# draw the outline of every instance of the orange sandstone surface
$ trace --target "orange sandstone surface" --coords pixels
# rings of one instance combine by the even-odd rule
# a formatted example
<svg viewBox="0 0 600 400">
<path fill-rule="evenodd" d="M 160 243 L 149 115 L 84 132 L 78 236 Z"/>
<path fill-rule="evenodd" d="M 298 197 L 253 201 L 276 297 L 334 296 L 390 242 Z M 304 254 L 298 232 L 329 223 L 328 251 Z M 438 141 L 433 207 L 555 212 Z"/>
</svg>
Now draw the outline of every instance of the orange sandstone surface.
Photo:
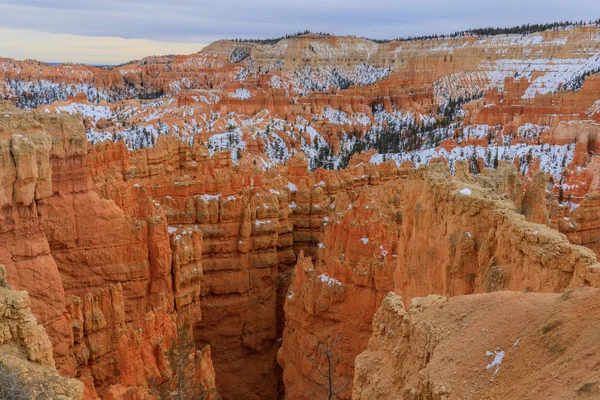
<svg viewBox="0 0 600 400">
<path fill-rule="evenodd" d="M 80 117 L 11 111 L 2 120 L 4 159 L 2 258 L 14 288 L 29 290 L 32 309 L 50 336 L 57 367 L 62 374 L 78 378 L 86 385 L 85 398 L 144 398 L 155 379 L 167 379 L 170 370 L 164 357 L 180 321 L 188 326 L 203 362 L 197 378 L 225 398 L 309 398 L 327 393 L 328 381 L 321 376 L 324 353 L 336 360 L 335 377 L 338 398 L 351 398 L 355 358 L 368 345 L 375 313 L 389 291 L 402 292 L 406 300 L 434 293 L 455 296 L 501 290 L 556 292 L 581 286 L 598 286 L 599 266 L 592 250 L 571 244 L 566 237 L 539 221 L 549 224 L 552 201 L 540 202 L 533 183 L 528 183 L 509 164 L 474 177 L 458 164 L 455 177 L 442 165 L 418 168 L 397 168 L 392 162 L 376 165 L 354 159 L 347 171 L 308 170 L 303 157 L 291 158 L 287 166 L 265 172 L 251 165 L 233 165 L 227 153 L 210 157 L 201 143 L 191 146 L 163 135 L 155 147 L 129 153 L 120 142 L 89 147 Z"/>
<path fill-rule="evenodd" d="M 36 324 L 26 307 L 27 296 L 1 293 L 18 311 L 10 321 L 0 318 L 0 327 L 17 363 L 36 362 L 50 375 L 53 364 L 72 390 L 65 398 L 142 400 L 156 397 L 156 385 L 167 384 L 175 375 L 167 354 L 183 332 L 193 340 L 191 378 L 211 399 L 568 398 L 598 394 L 597 382 L 588 371 L 597 363 L 593 327 L 600 283 L 598 147 L 600 119 L 598 74 L 589 73 L 578 88 L 566 90 L 543 75 L 597 57 L 599 28 L 588 26 L 516 36 L 443 38 L 378 44 L 362 38 L 304 35 L 269 44 L 219 41 L 192 55 L 156 57 L 108 68 L 0 59 L 0 95 L 33 112 L 0 103 L 0 258 L 12 288 L 27 291 Z M 448 135 L 435 142 L 417 128 L 395 132 L 409 144 L 396 154 L 377 154 L 376 148 L 360 149 L 403 118 L 428 122 Z M 458 98 L 468 98 L 451 124 L 439 110 Z M 494 149 L 526 149 L 494 162 Z M 327 157 L 348 158 L 331 169 L 320 168 Z"/>
<path fill-rule="evenodd" d="M 555 399 L 596 398 L 600 392 L 594 373 L 595 366 L 598 362 L 596 322 L 600 295 L 597 289 L 584 288 L 559 294 L 504 292 L 447 298 L 433 295 L 425 298 L 413 298 L 408 308 L 399 295 L 391 294 L 384 300 L 373 321 L 373 334 L 366 349 L 356 359 L 352 399 L 491 399 L 508 398 L 531 399 L 550 398 Z"/>
</svg>

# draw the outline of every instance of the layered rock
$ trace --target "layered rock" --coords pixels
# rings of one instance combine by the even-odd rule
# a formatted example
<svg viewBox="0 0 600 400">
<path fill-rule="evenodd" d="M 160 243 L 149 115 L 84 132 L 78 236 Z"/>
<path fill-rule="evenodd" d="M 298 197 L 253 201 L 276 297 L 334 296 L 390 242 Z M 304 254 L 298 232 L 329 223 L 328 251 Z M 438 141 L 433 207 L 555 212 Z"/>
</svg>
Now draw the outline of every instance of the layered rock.
<svg viewBox="0 0 600 400">
<path fill-rule="evenodd" d="M 503 201 L 470 184 L 457 182 L 449 182 L 441 171 L 421 169 L 410 173 L 403 188 L 403 199 L 405 203 L 398 255 L 399 264 L 395 276 L 395 289 L 409 298 L 433 293 L 452 295 L 466 294 L 500 289 L 554 292 L 583 284 L 597 286 L 597 264 L 595 255 L 588 249 L 570 244 L 566 237 L 543 225 L 527 223 L 523 216 L 515 212 L 512 202 Z"/>
<path fill-rule="evenodd" d="M 502 290 L 557 292 L 582 285 L 598 287 L 600 267 L 594 253 L 583 247 L 570 244 L 566 237 L 544 225 L 531 223 L 515 209 L 514 203 L 483 188 L 473 181 L 465 182 L 450 179 L 448 172 L 440 165 L 425 168 L 400 170 L 402 178 L 371 189 L 353 202 L 338 197 L 315 263 L 303 257 L 299 260 L 286 304 L 286 326 L 283 343 L 278 357 L 283 369 L 287 398 L 307 399 L 334 393 L 339 398 L 350 398 L 354 359 L 366 346 L 371 333 L 370 323 L 382 299 L 391 291 L 403 294 L 405 301 L 430 294 L 454 296 Z M 322 368 L 329 359 L 334 365 L 332 372 L 326 374 Z"/>
<path fill-rule="evenodd" d="M 49 156 L 52 138 L 44 129 L 43 125 L 34 119 L 31 114 L 17 113 L 0 118 L 0 156 L 2 160 L 2 177 L 3 183 L 0 191 L 2 218 L 0 226 L 0 260 L 6 267 L 11 285 L 18 290 L 27 290 L 31 298 L 31 307 L 38 320 L 45 328 L 53 342 L 54 357 L 61 372 L 71 374 L 75 372 L 75 364 L 72 352 L 72 338 L 66 306 L 67 302 L 57 264 L 51 253 L 49 244 L 42 228 L 38 202 L 52 195 L 51 170 L 49 164 Z"/>
<path fill-rule="evenodd" d="M 14 277 L 9 280 L 18 288 L 27 289 L 32 297 L 32 308 L 46 326 L 54 345 L 55 358 L 61 372 L 78 377 L 86 384 L 86 398 L 96 398 L 97 394 L 105 396 L 141 396 L 148 391 L 150 381 L 161 382 L 169 379 L 169 367 L 164 358 L 180 322 L 189 327 L 201 319 L 200 298 L 202 271 L 202 232 L 194 228 L 183 231 L 184 240 L 168 230 L 166 215 L 161 207 L 148 200 L 124 207 L 128 214 L 113 201 L 101 199 L 95 191 L 88 164 L 86 135 L 80 117 L 14 113 L 4 118 L 4 132 L 11 147 L 6 146 L 4 170 L 16 177 L 5 185 L 3 193 L 8 202 L 3 208 L 8 223 L 0 236 L 4 243 L 2 259 Z M 103 169 L 113 184 L 101 186 L 113 193 L 119 187 L 126 195 L 121 198 L 131 198 L 131 190 L 119 175 Z M 214 385 L 214 373 L 210 360 L 204 362 L 201 379 Z M 209 357 L 210 351 L 204 350 L 201 357 Z"/>
<path fill-rule="evenodd" d="M 64 378 L 58 374 L 52 352 L 52 345 L 43 326 L 38 324 L 36 318 L 31 311 L 28 293 L 8 289 L 6 282 L 6 268 L 0 264 L 0 330 L 2 334 L 0 338 L 0 361 L 3 377 L 3 384 L 8 384 L 7 374 L 14 375 L 20 386 L 34 398 L 41 399 L 82 400 L 84 388 L 82 383 L 74 379 Z"/>
<path fill-rule="evenodd" d="M 287 224 L 287 214 L 285 209 L 280 211 L 278 199 L 271 194 L 258 194 L 247 196 L 200 196 L 197 200 L 197 221 L 204 234 L 203 262 L 206 280 L 203 286 L 202 301 L 203 319 L 196 326 L 196 342 L 210 344 L 214 351 L 214 360 L 218 383 L 224 398 L 235 398 L 241 396 L 248 398 L 276 398 L 279 391 L 277 379 L 275 355 L 276 349 L 276 294 L 279 259 L 277 249 L 281 224 Z"/>
<path fill-rule="evenodd" d="M 355 356 L 367 347 L 375 311 L 389 290 L 401 294 L 405 301 L 434 293 L 455 296 L 501 290 L 556 292 L 570 287 L 598 285 L 598 266 L 594 253 L 571 242 L 598 252 L 598 117 L 598 26 L 587 26 L 523 35 L 443 38 L 377 43 L 365 39 L 308 34 L 269 43 L 219 41 L 191 56 L 152 57 L 110 69 L 1 60 L 0 95 L 13 99 L 21 107 L 40 107 L 40 113 L 21 113 L 0 104 L 0 261 L 8 266 L 13 286 L 30 291 L 33 312 L 49 333 L 58 370 L 85 382 L 86 398 L 144 398 L 153 382 L 166 384 L 174 376 L 164 357 L 182 325 L 194 339 L 200 366 L 195 376 L 212 394 L 218 385 L 225 398 L 278 398 L 285 391 L 288 398 L 351 397 Z M 440 165 L 412 170 L 425 162 Z"/>
</svg>

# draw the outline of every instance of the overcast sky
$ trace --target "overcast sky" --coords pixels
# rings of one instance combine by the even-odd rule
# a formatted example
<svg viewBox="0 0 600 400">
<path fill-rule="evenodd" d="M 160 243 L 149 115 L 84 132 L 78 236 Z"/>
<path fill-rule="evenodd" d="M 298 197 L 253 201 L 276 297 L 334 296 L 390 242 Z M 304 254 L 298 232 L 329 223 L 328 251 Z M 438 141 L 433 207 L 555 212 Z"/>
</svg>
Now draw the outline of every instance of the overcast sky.
<svg viewBox="0 0 600 400">
<path fill-rule="evenodd" d="M 586 20 L 600 18 L 600 0 L 372 0 L 213 0 L 0 0 L 0 56 L 22 59 L 29 58 L 52 62 L 76 62 L 114 64 L 154 54 L 187 54 L 198 51 L 207 44 L 217 39 L 243 37 L 259 38 L 274 37 L 307 29 L 342 35 L 346 34 L 382 38 L 452 32 L 472 28 L 492 26 L 511 26 L 525 23 L 548 22 L 563 20 Z"/>
</svg>

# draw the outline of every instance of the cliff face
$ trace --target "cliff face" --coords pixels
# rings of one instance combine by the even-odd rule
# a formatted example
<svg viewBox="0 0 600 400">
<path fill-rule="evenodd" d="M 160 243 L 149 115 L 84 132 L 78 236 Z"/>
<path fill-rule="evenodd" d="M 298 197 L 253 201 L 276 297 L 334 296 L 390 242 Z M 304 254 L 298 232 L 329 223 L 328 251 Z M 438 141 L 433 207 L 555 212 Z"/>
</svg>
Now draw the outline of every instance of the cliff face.
<svg viewBox="0 0 600 400">
<path fill-rule="evenodd" d="M 453 170 L 456 160 L 467 160 L 488 167 L 497 165 L 497 160 L 514 161 L 526 176 L 541 170 L 553 178 L 555 196 L 565 208 L 583 203 L 585 196 L 597 192 L 593 179 L 595 138 L 598 133 L 598 71 L 600 60 L 597 26 L 590 25 L 521 35 L 472 36 L 380 43 L 358 38 L 307 34 L 266 44 L 230 41 L 216 42 L 197 53 L 185 56 L 151 57 L 117 67 L 100 68 L 77 65 L 50 65 L 29 61 L 3 60 L 0 76 L 6 98 L 13 99 L 21 107 L 83 114 L 90 141 L 124 140 L 130 149 L 153 147 L 165 132 L 187 143 L 203 142 L 212 156 L 216 150 L 230 149 L 233 162 L 242 154 L 263 168 L 271 168 L 302 152 L 309 157 L 309 167 L 342 168 L 353 154 L 363 149 L 375 149 L 378 153 L 366 161 L 378 163 L 392 158 L 398 165 L 408 160 L 418 165 L 443 158 Z M 585 231 L 581 231 L 580 243 L 593 246 Z"/>
<path fill-rule="evenodd" d="M 217 381 L 225 398 L 276 398 L 279 391 L 277 377 L 273 372 L 277 369 L 275 357 L 277 333 L 276 325 L 277 283 L 279 264 L 278 246 L 291 250 L 290 241 L 283 238 L 288 223 L 286 208 L 274 194 L 257 192 L 237 195 L 203 196 L 198 197 L 196 219 L 206 236 L 203 254 L 206 281 L 202 291 L 203 319 L 197 325 L 196 342 L 210 343 L 213 348 Z"/>
<path fill-rule="evenodd" d="M 37 202 L 52 195 L 52 184 L 49 160 L 49 155 L 51 148 L 51 136 L 46 133 L 42 125 L 28 114 L 19 114 L 11 117 L 3 117 L 0 122 L 0 145 L 2 161 L 2 185 L 0 197 L 2 201 L 2 219 L 0 239 L 0 258 L 7 269 L 11 284 L 17 289 L 25 289 L 30 293 L 32 310 L 53 340 L 55 358 L 61 371 L 73 374 L 75 367 L 72 351 L 72 338 L 70 332 L 68 315 L 66 311 L 66 298 L 57 264 L 52 255 L 42 227 Z"/>
<path fill-rule="evenodd" d="M 14 113 L 3 117 L 4 147 L 4 170 L 9 180 L 3 188 L 5 221 L 1 237 L 3 244 L 2 262 L 6 263 L 10 283 L 17 288 L 27 290 L 32 298 L 32 309 L 46 328 L 53 343 L 54 356 L 61 374 L 79 377 L 86 385 L 86 398 L 96 398 L 97 394 L 112 393 L 114 386 L 139 395 L 145 392 L 151 378 L 160 381 L 168 379 L 169 370 L 163 355 L 168 349 L 175 334 L 178 319 L 190 325 L 201 318 L 198 295 L 200 291 L 202 233 L 191 229 L 182 241 L 168 230 L 166 217 L 160 206 L 140 204 L 140 218 L 126 213 L 113 202 L 101 199 L 93 189 L 94 185 L 87 164 L 87 138 L 80 118 L 42 114 Z M 204 373 L 214 374 L 210 367 Z"/>
<path fill-rule="evenodd" d="M 558 398 L 595 397 L 599 391 L 590 366 L 597 362 L 595 352 L 589 351 L 596 339 L 592 322 L 599 297 L 597 289 L 579 289 L 565 294 L 544 294 L 505 292 L 449 298 L 434 296 L 413 299 L 409 309 L 405 308 L 402 298 L 394 294 L 389 295 L 376 313 L 373 325 L 373 335 L 366 350 L 357 357 L 352 399 L 429 399 Z"/>
<path fill-rule="evenodd" d="M 528 223 L 523 216 L 515 212 L 514 205 L 467 183 L 459 182 L 448 182 L 444 175 L 433 171 L 418 170 L 410 173 L 403 188 L 405 204 L 398 254 L 399 263 L 395 275 L 395 289 L 409 298 L 435 293 L 450 295 L 477 293 L 494 290 L 528 290 L 554 292 L 586 283 L 596 285 L 597 262 L 593 253 L 584 247 L 571 245 L 563 235 L 543 225 Z"/>
<path fill-rule="evenodd" d="M 6 190 L 11 190 L 11 208 L 36 207 L 29 226 L 36 229 L 63 294 L 62 303 L 56 303 L 67 328 L 46 323 L 60 372 L 80 378 L 86 385 L 86 397 L 115 399 L 144 395 L 152 379 L 168 380 L 170 371 L 164 356 L 181 321 L 192 330 L 196 349 L 212 348 L 198 354 L 205 368 L 198 370 L 198 378 L 211 388 L 217 385 L 224 397 L 277 398 L 284 389 L 288 399 L 327 395 L 331 377 L 323 373 L 323 363 L 332 362 L 331 386 L 339 398 L 351 398 L 355 357 L 366 348 L 372 333 L 372 322 L 378 306 L 390 290 L 405 294 L 405 300 L 434 293 L 451 296 L 500 290 L 562 291 L 570 287 L 598 285 L 598 265 L 593 251 L 574 245 L 549 226 L 528 222 L 527 218 L 550 224 L 548 206 L 543 202 L 545 180 L 533 181 L 518 176 L 515 168 L 506 164 L 473 177 L 460 162 L 453 177 L 443 165 L 418 168 L 396 168 L 395 163 L 364 164 L 370 153 L 352 159 L 346 171 L 307 170 L 307 159 L 293 157 L 286 167 L 264 172 L 245 159 L 241 168 L 232 163 L 228 153 L 216 153 L 211 157 L 203 144 L 188 145 L 164 134 L 154 147 L 129 153 L 121 144 L 104 143 L 89 150 L 80 118 L 48 114 L 12 112 L 5 115 L 6 135 L 11 140 L 5 168 L 16 176 Z M 17 153 L 25 146 L 12 146 L 26 126 L 34 126 L 42 139 L 32 144 L 28 154 L 41 154 L 39 164 L 51 169 L 51 173 L 30 173 L 38 163 Z M 36 279 L 10 279 L 14 285 L 31 291 L 35 314 L 47 315 L 48 293 L 36 290 Z M 38 265 L 29 259 L 14 261 L 11 251 L 4 261 L 18 277 Z M 36 191 L 45 176 L 51 183 L 51 190 L 36 201 Z M 30 201 L 14 194 L 30 182 L 35 182 Z M 10 245 L 17 225 L 1 236 Z M 277 364 L 282 366 L 281 383 Z"/>
<path fill-rule="evenodd" d="M 55 362 L 52 352 L 52 345 L 43 326 L 38 324 L 36 319 L 31 310 L 29 297 L 27 293 L 8 289 L 6 282 L 6 268 L 0 264 L 0 328 L 2 332 L 0 340 L 0 360 L 3 377 L 3 393 L 9 397 L 7 377 L 8 374 L 15 374 L 21 388 L 25 388 L 32 398 L 47 399 L 78 400 L 83 399 L 83 384 L 75 379 L 69 379 L 61 377 L 55 367 Z"/>
<path fill-rule="evenodd" d="M 355 358 L 366 346 L 371 334 L 370 324 L 379 305 L 388 292 L 402 293 L 405 301 L 430 294 L 456 296 L 503 290 L 544 292 L 559 292 L 582 285 L 597 287 L 600 267 L 593 252 L 586 248 L 573 245 L 562 235 L 544 225 L 531 223 L 515 210 L 514 203 L 481 186 L 468 174 L 462 177 L 466 181 L 452 180 L 445 169 L 439 165 L 425 168 L 398 170 L 400 178 L 365 191 L 353 202 L 338 196 L 332 211 L 326 219 L 324 239 L 318 246 L 315 264 L 305 257 L 299 259 L 286 302 L 286 325 L 279 360 L 282 366 L 287 399 L 307 399 L 327 395 L 332 391 L 340 398 L 351 398 Z M 511 187 L 508 183 L 503 189 L 496 187 L 496 191 L 509 196 Z M 334 366 L 330 375 L 322 369 L 329 359 Z"/>
<path fill-rule="evenodd" d="M 0 103 L 0 257 L 15 288 L 29 291 L 32 311 L 47 331 L 58 371 L 85 383 L 85 399 L 143 399 L 158 384 L 168 385 L 174 374 L 166 355 L 183 330 L 193 339 L 194 378 L 213 396 L 256 399 L 309 399 L 330 395 L 349 399 L 372 378 L 355 371 L 355 357 L 378 338 L 373 323 L 377 308 L 391 290 L 406 301 L 433 294 L 451 297 L 498 291 L 558 292 L 581 286 L 598 287 L 598 146 L 600 109 L 598 105 L 599 27 L 587 26 L 524 35 L 470 36 L 377 44 L 366 39 L 308 34 L 267 44 L 219 41 L 193 55 L 153 57 L 117 67 L 55 66 L 29 61 L 0 60 L 0 95 L 33 112 L 19 111 Z M 424 339 L 409 348 L 420 355 L 433 345 Z M 399 381 L 403 386 L 413 370 L 403 367 Z M 424 397 L 442 392 L 417 385 Z M 410 354 L 408 364 L 423 365 Z"/>
<path fill-rule="evenodd" d="M 380 44 L 359 38 L 316 35 L 311 34 L 283 39 L 271 44 L 225 41 L 216 42 L 197 53 L 185 56 L 153 57 L 118 67 L 103 68 L 69 65 L 54 66 L 28 61 L 3 60 L 0 75 L 5 95 L 24 108 L 37 107 L 50 112 L 83 113 L 89 139 L 93 143 L 124 140 L 129 149 L 153 148 L 164 133 L 189 144 L 201 142 L 212 157 L 218 150 L 231 150 L 231 158 L 236 164 L 242 156 L 263 169 L 283 164 L 300 151 L 308 157 L 310 169 L 346 167 L 348 160 L 360 150 L 377 150 L 366 162 L 377 163 L 392 159 L 399 165 L 409 160 L 417 165 L 443 159 L 453 171 L 457 160 L 467 160 L 481 169 L 498 165 L 498 161 L 514 161 L 523 174 L 530 177 L 540 169 L 552 180 L 560 211 L 552 224 L 574 240 L 593 248 L 594 229 L 570 210 L 583 203 L 587 195 L 594 196 L 598 189 L 592 173 L 597 163 L 595 153 L 599 111 L 597 94 L 600 53 L 597 26 L 574 27 L 525 35 L 467 36 Z M 574 230 L 558 222 L 565 215 L 573 220 Z"/>
<path fill-rule="evenodd" d="M 333 377 L 340 398 L 350 398 L 355 356 L 367 346 L 376 309 L 389 291 L 396 290 L 408 298 L 434 293 L 458 295 L 503 289 L 545 291 L 560 291 L 572 285 L 597 285 L 595 256 L 585 248 L 574 246 L 549 227 L 529 223 L 516 211 L 532 203 L 534 184 L 525 192 L 511 170 L 487 171 L 476 179 L 462 168 L 453 179 L 442 166 L 417 169 L 396 169 L 393 163 L 375 165 L 353 160 L 351 169 L 341 172 L 319 170 L 309 174 L 305 159 L 293 159 L 285 169 L 269 172 L 236 169 L 227 154 L 209 157 L 203 145 L 190 146 L 163 135 L 155 147 L 130 153 L 117 144 L 105 144 L 88 151 L 79 118 L 16 113 L 13 120 L 31 119 L 52 144 L 46 154 L 53 190 L 44 198 L 30 203 L 38 209 L 34 221 L 54 263 L 65 295 L 63 314 L 70 327 L 51 335 L 62 372 L 83 379 L 90 397 L 140 395 L 152 377 L 166 377 L 167 367 L 161 357 L 175 333 L 177 319 L 192 327 L 197 348 L 211 345 L 217 384 L 225 398 L 253 395 L 257 398 L 275 398 L 284 389 L 278 380 L 276 353 L 283 370 L 283 382 L 288 398 L 307 398 L 327 392 L 328 380 L 322 377 L 321 362 L 328 355 L 337 363 Z M 296 250 L 314 256 L 315 260 L 300 256 L 290 288 Z M 26 279 L 22 284 L 42 304 L 47 304 Z"/>
</svg>

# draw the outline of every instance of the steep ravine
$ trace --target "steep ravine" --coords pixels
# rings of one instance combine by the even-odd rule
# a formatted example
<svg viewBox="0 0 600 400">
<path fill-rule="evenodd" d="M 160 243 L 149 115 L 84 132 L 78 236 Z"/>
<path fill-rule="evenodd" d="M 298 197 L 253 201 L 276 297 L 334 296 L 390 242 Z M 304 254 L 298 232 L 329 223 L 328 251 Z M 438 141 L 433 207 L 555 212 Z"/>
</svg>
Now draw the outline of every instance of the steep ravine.
<svg viewBox="0 0 600 400">
<path fill-rule="evenodd" d="M 129 152 L 122 143 L 88 144 L 81 117 L 29 112 L 7 111 L 0 125 L 0 155 L 2 161 L 0 263 L 6 265 L 10 285 L 29 292 L 32 310 L 49 335 L 57 368 L 63 375 L 79 378 L 85 385 L 84 399 L 144 398 L 152 381 L 168 381 L 171 372 L 164 357 L 180 323 L 190 328 L 202 363 L 195 375 L 214 396 L 216 386 L 224 399 L 276 399 L 285 391 L 287 399 L 311 399 L 327 395 L 330 386 L 338 398 L 351 398 L 355 357 L 368 347 L 375 312 L 391 290 L 406 300 L 431 294 L 455 296 L 499 290 L 557 292 L 580 286 L 599 286 L 598 263 L 592 250 L 568 243 L 567 238 L 547 226 L 530 222 L 519 211 L 527 209 L 529 219 L 538 219 L 552 206 L 543 202 L 531 207 L 535 184 L 525 191 L 517 184 L 515 168 L 506 166 L 474 177 L 459 165 L 453 177 L 443 165 L 400 169 L 392 162 L 375 165 L 354 158 L 346 171 L 309 171 L 304 157 L 292 157 L 286 165 L 266 171 L 248 164 L 234 165 L 227 151 L 210 157 L 207 148 L 198 142 L 192 146 L 164 134 L 152 148 Z M 321 367 L 329 360 L 335 364 L 331 384 Z"/>
<path fill-rule="evenodd" d="M 285 307 L 286 317 L 283 345 L 277 356 L 284 370 L 284 382 L 288 399 L 327 398 L 330 393 L 337 398 L 351 399 L 356 356 L 365 349 L 371 337 L 373 317 L 383 298 L 390 292 L 398 293 L 407 304 L 414 298 L 430 295 L 457 296 L 499 291 L 562 292 L 570 288 L 599 285 L 600 267 L 593 252 L 587 248 L 570 244 L 566 237 L 544 225 L 532 223 L 516 211 L 514 203 L 508 200 L 510 192 L 494 193 L 490 188 L 484 189 L 469 175 L 462 176 L 463 181 L 452 179 L 442 166 L 432 166 L 427 168 L 399 170 L 401 178 L 362 192 L 356 201 L 338 201 L 325 228 L 324 239 L 318 250 L 316 263 L 305 257 L 299 260 Z M 329 363 L 334 367 L 330 370 L 323 367 Z"/>
</svg>

